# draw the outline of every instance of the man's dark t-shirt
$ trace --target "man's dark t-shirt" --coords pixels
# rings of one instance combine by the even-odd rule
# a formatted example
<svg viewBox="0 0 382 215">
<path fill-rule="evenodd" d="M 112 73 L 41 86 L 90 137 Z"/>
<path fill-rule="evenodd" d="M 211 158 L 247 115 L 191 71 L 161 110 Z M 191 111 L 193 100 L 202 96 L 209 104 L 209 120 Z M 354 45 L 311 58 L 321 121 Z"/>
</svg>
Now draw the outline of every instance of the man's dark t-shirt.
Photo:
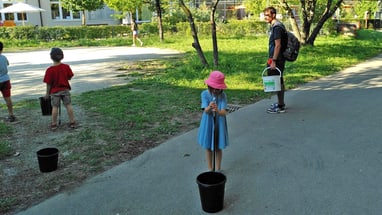
<svg viewBox="0 0 382 215">
<path fill-rule="evenodd" d="M 279 25 L 284 25 L 280 22 L 277 22 L 273 24 L 270 29 L 269 44 L 269 58 L 273 58 L 274 51 L 275 47 L 275 40 L 280 39 L 282 40 L 282 46 L 283 46 L 283 35 L 285 34 L 284 29 Z M 280 53 L 278 57 L 278 59 L 282 59 L 282 47 Z"/>
</svg>

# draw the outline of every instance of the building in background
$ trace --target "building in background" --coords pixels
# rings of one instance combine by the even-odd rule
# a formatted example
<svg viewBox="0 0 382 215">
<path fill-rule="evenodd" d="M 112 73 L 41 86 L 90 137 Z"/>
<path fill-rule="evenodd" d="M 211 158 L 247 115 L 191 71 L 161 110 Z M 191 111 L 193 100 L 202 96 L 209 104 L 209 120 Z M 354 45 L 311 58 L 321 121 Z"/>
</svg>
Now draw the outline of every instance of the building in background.
<svg viewBox="0 0 382 215">
<path fill-rule="evenodd" d="M 60 0 L 28 0 L 23 2 L 39 8 L 46 10 L 44 12 L 26 13 L 0 13 L 0 19 L 3 23 L 6 22 L 13 21 L 16 25 L 20 25 L 24 22 L 25 25 L 40 26 L 80 26 L 82 13 L 79 11 L 69 11 L 62 7 Z M 116 25 L 121 24 L 121 20 L 114 19 L 112 15 L 116 13 L 114 10 L 112 10 L 105 5 L 104 9 L 100 9 L 95 11 L 85 11 L 86 21 L 86 25 Z M 18 3 L 11 0 L 0 0 L 0 8 L 4 8 L 12 5 L 13 4 Z"/>
</svg>

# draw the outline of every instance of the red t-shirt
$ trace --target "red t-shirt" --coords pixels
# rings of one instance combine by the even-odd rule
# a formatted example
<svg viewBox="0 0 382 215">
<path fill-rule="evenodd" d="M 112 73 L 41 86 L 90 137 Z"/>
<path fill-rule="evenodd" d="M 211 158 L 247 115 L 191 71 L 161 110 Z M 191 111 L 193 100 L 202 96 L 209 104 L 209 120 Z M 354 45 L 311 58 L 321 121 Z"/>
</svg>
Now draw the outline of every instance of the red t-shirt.
<svg viewBox="0 0 382 215">
<path fill-rule="evenodd" d="M 65 90 L 70 90 L 71 88 L 69 81 L 73 76 L 74 75 L 69 65 L 61 63 L 61 64 L 50 66 L 46 71 L 43 82 L 47 84 L 51 85 L 50 94 Z"/>
</svg>

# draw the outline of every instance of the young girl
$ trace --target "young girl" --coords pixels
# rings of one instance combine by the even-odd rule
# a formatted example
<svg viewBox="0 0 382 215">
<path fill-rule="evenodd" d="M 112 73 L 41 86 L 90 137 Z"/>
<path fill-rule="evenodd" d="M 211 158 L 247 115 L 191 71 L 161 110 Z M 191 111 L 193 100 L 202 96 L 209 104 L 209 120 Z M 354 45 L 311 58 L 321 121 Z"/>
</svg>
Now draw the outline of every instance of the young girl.
<svg viewBox="0 0 382 215">
<path fill-rule="evenodd" d="M 132 19 L 131 24 L 131 29 L 133 33 L 133 45 L 131 46 L 136 46 L 135 42 L 136 40 L 139 41 L 141 46 L 143 46 L 143 42 L 139 39 L 138 34 L 139 34 L 138 27 L 138 26 L 134 19 Z"/>
<path fill-rule="evenodd" d="M 225 77 L 223 73 L 219 71 L 213 71 L 205 82 L 209 88 L 201 93 L 201 107 L 203 111 L 201 119 L 199 131 L 198 136 L 198 142 L 206 151 L 206 155 L 208 167 L 209 170 L 213 170 L 213 161 L 214 139 L 214 117 L 216 117 L 217 122 L 218 136 L 218 140 L 217 147 L 215 150 L 216 155 L 215 160 L 215 171 L 221 171 L 222 151 L 228 144 L 228 135 L 226 118 L 227 110 L 227 97 L 223 90 L 227 88 L 226 84 L 224 82 Z"/>
</svg>

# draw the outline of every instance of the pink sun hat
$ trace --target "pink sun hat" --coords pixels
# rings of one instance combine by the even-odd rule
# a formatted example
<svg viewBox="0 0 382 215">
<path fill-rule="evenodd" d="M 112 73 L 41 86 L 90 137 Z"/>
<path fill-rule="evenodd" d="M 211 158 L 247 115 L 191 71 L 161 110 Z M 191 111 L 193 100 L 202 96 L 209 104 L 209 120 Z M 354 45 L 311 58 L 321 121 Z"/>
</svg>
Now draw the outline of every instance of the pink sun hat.
<svg viewBox="0 0 382 215">
<path fill-rule="evenodd" d="M 205 81 L 206 84 L 211 87 L 217 89 L 226 89 L 227 87 L 225 83 L 224 84 L 225 77 L 223 73 L 219 71 L 212 71 L 208 79 L 206 80 Z"/>
</svg>

